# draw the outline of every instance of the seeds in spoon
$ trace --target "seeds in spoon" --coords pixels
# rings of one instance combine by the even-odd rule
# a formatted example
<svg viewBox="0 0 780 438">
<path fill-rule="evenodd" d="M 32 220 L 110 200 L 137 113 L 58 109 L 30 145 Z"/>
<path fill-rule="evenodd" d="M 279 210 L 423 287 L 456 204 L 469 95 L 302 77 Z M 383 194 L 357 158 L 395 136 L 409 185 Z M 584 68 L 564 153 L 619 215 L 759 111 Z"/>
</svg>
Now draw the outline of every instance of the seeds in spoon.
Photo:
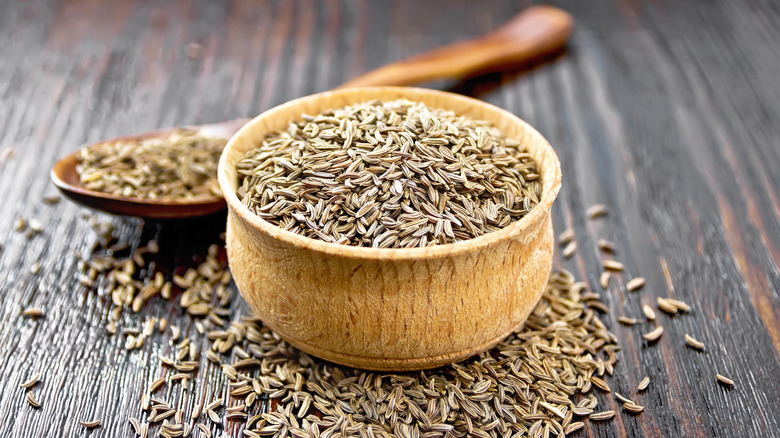
<svg viewBox="0 0 780 438">
<path fill-rule="evenodd" d="M 119 196 L 150 200 L 186 200 L 206 197 L 221 196 L 216 178 L 217 174 L 216 169 L 221 152 L 227 141 L 223 139 L 207 138 L 195 131 L 180 129 L 167 138 L 155 138 L 137 141 L 104 142 L 81 150 L 78 155 L 76 169 L 81 184 L 87 189 Z"/>
</svg>

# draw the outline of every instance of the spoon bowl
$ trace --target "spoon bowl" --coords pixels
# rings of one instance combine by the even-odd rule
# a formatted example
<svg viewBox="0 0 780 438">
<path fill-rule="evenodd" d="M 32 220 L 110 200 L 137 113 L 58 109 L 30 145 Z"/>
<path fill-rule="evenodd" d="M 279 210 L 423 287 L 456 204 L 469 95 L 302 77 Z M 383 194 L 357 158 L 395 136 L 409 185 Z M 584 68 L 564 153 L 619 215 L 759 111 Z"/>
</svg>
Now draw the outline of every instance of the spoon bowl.
<svg viewBox="0 0 780 438">
<path fill-rule="evenodd" d="M 223 196 L 212 196 L 181 200 L 163 200 L 128 197 L 105 193 L 88 189 L 81 184 L 76 168 L 78 161 L 79 149 L 56 162 L 51 171 L 51 179 L 63 195 L 76 202 L 85 206 L 113 214 L 134 216 L 152 219 L 174 219 L 203 216 L 223 210 L 227 206 Z M 141 134 L 119 137 L 91 144 L 83 148 L 88 148 L 110 143 L 127 142 L 138 142 L 158 138 L 168 138 L 179 129 L 193 130 L 205 137 L 230 139 L 249 119 L 237 119 L 220 123 L 162 129 Z"/>
</svg>

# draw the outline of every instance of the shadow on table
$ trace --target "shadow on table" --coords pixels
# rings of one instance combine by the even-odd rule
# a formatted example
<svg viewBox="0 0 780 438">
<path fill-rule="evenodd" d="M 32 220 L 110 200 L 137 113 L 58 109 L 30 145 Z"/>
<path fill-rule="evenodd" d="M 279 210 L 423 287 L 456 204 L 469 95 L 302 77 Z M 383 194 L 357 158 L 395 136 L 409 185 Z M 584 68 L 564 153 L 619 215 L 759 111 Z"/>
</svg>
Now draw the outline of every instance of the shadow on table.
<svg viewBox="0 0 780 438">
<path fill-rule="evenodd" d="M 519 77 L 536 70 L 545 68 L 563 57 L 569 52 L 565 49 L 551 55 L 535 60 L 531 63 L 526 63 L 509 68 L 499 72 L 490 72 L 474 75 L 466 78 L 444 89 L 447 91 L 475 98 L 480 98 L 494 91 L 505 84 L 513 82 Z"/>
</svg>

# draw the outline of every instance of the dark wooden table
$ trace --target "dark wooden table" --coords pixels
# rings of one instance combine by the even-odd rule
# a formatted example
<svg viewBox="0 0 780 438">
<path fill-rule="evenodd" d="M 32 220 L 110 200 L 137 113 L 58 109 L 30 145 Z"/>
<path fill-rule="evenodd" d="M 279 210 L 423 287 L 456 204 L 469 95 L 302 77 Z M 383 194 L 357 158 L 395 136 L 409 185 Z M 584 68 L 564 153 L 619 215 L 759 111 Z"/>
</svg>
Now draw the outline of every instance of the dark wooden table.
<svg viewBox="0 0 780 438">
<path fill-rule="evenodd" d="M 615 240 L 617 258 L 626 264 L 626 277 L 642 275 L 648 279 L 642 292 L 626 293 L 623 280 L 602 295 L 612 311 L 605 319 L 618 336 L 623 348 L 611 387 L 629 394 L 644 374 L 652 377 L 652 385 L 639 399 L 648 409 L 640 416 L 619 415 L 615 421 L 590 425 L 577 436 L 780 436 L 780 79 L 780 9 L 774 1 L 568 1 L 558 2 L 575 16 L 578 27 L 566 54 L 533 69 L 485 76 L 458 83 L 443 82 L 427 85 L 475 96 L 518 114 L 540 130 L 558 151 L 565 181 L 553 213 L 557 232 L 573 226 L 580 246 L 574 258 L 555 262 L 587 280 L 597 292 L 600 269 L 596 238 Z M 213 1 L 145 2 L 82 0 L 6 2 L 0 5 L 0 208 L 0 436 L 132 436 L 126 417 L 140 414 L 138 395 L 159 373 L 157 353 L 168 347 L 158 340 L 130 353 L 124 350 L 121 337 L 105 335 L 108 303 L 77 284 L 75 250 L 87 251 L 96 238 L 78 206 L 68 202 L 45 206 L 41 197 L 56 193 L 47 173 L 55 160 L 86 142 L 161 127 L 250 116 L 295 97 L 325 90 L 382 64 L 494 29 L 524 6 L 516 1 L 293 2 Z M 133 245 L 157 235 L 169 263 L 185 263 L 217 238 L 224 225 L 224 215 L 176 224 L 141 223 L 138 219 L 97 216 L 114 224 L 121 239 Z M 618 326 L 617 315 L 641 316 L 641 304 L 654 304 L 656 296 L 673 296 L 694 306 L 689 316 L 658 316 L 667 331 L 657 345 L 647 346 L 639 329 Z M 189 320 L 176 306 L 158 299 L 124 322 L 137 325 L 148 315 L 167 316 L 185 328 Z M 31 409 L 19 384 L 37 370 L 44 375 L 35 392 L 44 407 Z M 19 216 L 43 224 L 44 232 L 29 239 L 13 230 Z M 585 209 L 597 201 L 609 206 L 609 215 L 597 221 L 587 221 Z M 682 339 L 686 332 L 706 343 L 706 352 L 693 351 Z M 79 420 L 102 417 L 104 426 L 90 433 L 77 424 Z M 227 384 L 213 371 L 201 371 L 216 392 Z M 47 316 L 37 320 L 21 317 L 23 308 L 42 307 Z M 714 382 L 718 371 L 737 381 L 732 390 Z M 189 43 L 202 45 L 202 53 L 185 54 Z M 245 303 L 236 299 L 235 311 L 246 312 Z M 614 403 L 609 396 L 599 395 L 604 405 Z M 30 270 L 37 261 L 41 267 L 37 275 Z"/>
</svg>

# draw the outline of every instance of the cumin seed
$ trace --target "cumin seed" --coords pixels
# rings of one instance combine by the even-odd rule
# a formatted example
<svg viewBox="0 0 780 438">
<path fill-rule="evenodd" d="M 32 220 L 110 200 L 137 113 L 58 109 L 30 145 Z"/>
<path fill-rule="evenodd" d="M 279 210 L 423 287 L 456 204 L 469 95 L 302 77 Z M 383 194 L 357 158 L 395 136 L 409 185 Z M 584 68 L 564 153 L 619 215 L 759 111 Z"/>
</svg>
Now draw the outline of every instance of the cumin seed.
<svg viewBox="0 0 780 438">
<path fill-rule="evenodd" d="M 632 292 L 637 290 L 641 288 L 645 285 L 645 278 L 641 277 L 637 277 L 632 279 L 626 283 L 626 288 L 627 290 Z"/>
<path fill-rule="evenodd" d="M 703 350 L 705 346 L 706 345 L 702 342 L 697 340 L 691 336 L 686 333 L 684 336 L 685 339 L 687 344 L 693 348 L 697 349 L 698 350 Z"/>
<path fill-rule="evenodd" d="M 734 385 L 734 381 L 731 379 L 725 376 L 718 373 L 716 376 L 717 381 L 724 385 L 728 386 L 730 387 Z"/>
<path fill-rule="evenodd" d="M 652 342 L 656 341 L 662 336 L 663 332 L 664 331 L 663 326 L 658 326 L 653 330 L 649 332 L 642 335 L 644 339 L 650 342 Z"/>
</svg>

